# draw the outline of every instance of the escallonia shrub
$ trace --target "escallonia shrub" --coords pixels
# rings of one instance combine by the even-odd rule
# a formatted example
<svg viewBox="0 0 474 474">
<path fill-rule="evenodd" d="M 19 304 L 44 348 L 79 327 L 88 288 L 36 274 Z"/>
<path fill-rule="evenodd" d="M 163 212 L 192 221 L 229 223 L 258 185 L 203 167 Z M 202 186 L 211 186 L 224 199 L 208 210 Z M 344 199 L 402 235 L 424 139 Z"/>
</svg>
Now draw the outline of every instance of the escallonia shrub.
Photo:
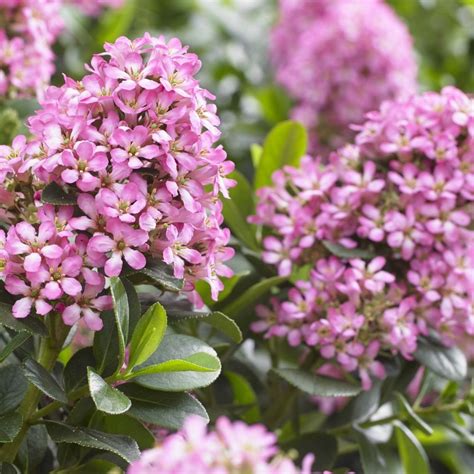
<svg viewBox="0 0 474 474">
<path fill-rule="evenodd" d="M 155 442 L 148 427 L 179 429 L 188 413 L 208 421 L 206 410 L 196 397 L 188 393 L 209 385 L 220 373 L 221 365 L 214 348 L 187 331 L 191 325 L 196 336 L 197 318 L 238 340 L 242 337 L 235 323 L 220 313 L 193 312 L 193 308 L 204 306 L 194 287 L 197 281 L 208 281 L 214 300 L 223 286 L 220 277 L 233 275 L 225 263 L 234 253 L 227 245 L 231 233 L 223 227 L 221 195 L 228 197 L 228 189 L 235 183 L 226 177 L 234 168 L 222 147 L 215 145 L 221 133 L 212 95 L 200 86 L 195 76 L 201 65 L 199 59 L 178 41 L 145 35 L 133 41 L 123 36 L 93 57 L 87 73 L 79 82 L 66 77 L 62 86 L 48 88 L 36 114 L 29 119 L 30 137 L 17 136 L 11 146 L 0 146 L 0 264 L 1 289 L 0 320 L 9 341 L 1 350 L 0 383 L 0 458 L 6 469 L 42 472 L 53 468 L 72 469 L 107 451 L 108 461 L 123 466 L 139 457 L 139 448 L 151 448 Z M 95 332 L 92 347 L 84 347 L 73 353 L 69 346 L 78 323 Z M 181 321 L 180 331 L 167 327 Z M 57 445 L 52 451 L 48 446 L 49 439 Z M 195 319 L 187 325 L 186 317 Z"/>
<path fill-rule="evenodd" d="M 270 337 L 285 337 L 291 346 L 306 345 L 344 374 L 358 373 L 364 389 L 371 389 L 372 377 L 383 379 L 387 375 L 379 356 L 398 354 L 411 361 L 425 338 L 436 337 L 446 346 L 453 346 L 461 337 L 474 335 L 474 232 L 471 227 L 474 217 L 474 119 L 472 98 L 449 86 L 440 93 L 427 93 L 404 100 L 384 103 L 378 111 L 370 113 L 366 122 L 357 129 L 356 144 L 343 147 L 331 155 L 327 164 L 318 158 L 303 157 L 301 168 L 286 167 L 272 175 L 276 186 L 259 189 L 256 213 L 251 222 L 264 225 L 269 232 L 263 240 L 263 261 L 277 266 L 279 275 L 288 276 L 299 268 L 307 278 L 296 278 L 285 299 L 274 297 L 270 306 L 259 309 L 260 321 L 253 323 L 253 329 Z"/>
</svg>

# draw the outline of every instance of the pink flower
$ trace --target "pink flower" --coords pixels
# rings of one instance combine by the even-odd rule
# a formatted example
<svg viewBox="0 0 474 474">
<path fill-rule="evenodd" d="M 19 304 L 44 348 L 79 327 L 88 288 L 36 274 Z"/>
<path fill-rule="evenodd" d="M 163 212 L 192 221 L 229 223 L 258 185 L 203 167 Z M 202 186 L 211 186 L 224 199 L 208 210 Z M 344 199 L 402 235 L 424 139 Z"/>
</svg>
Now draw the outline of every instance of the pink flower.
<svg viewBox="0 0 474 474">
<path fill-rule="evenodd" d="M 375 294 L 383 291 L 386 284 L 395 282 L 395 276 L 392 274 L 381 270 L 385 265 L 386 259 L 382 257 L 376 257 L 367 265 L 363 260 L 355 259 L 350 261 L 352 268 L 347 271 L 348 277 L 349 279 L 353 279 L 360 283 L 364 288 Z"/>
<path fill-rule="evenodd" d="M 5 288 L 10 294 L 24 296 L 14 303 L 12 310 L 13 316 L 16 318 L 26 318 L 31 312 L 33 304 L 38 315 L 47 315 L 53 308 L 46 300 L 46 296 L 42 291 L 39 284 L 29 286 L 22 280 L 16 276 L 10 275 L 6 277 Z"/>
</svg>

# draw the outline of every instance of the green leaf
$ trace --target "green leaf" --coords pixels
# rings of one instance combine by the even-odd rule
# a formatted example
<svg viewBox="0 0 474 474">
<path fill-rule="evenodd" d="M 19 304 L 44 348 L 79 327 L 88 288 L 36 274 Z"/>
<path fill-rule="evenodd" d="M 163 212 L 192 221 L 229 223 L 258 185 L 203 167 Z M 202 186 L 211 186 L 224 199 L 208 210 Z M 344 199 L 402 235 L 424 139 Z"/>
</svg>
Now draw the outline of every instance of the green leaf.
<svg viewBox="0 0 474 474">
<path fill-rule="evenodd" d="M 230 383 L 233 395 L 233 400 L 234 404 L 247 406 L 252 405 L 242 413 L 239 415 L 246 423 L 256 423 L 261 419 L 261 415 L 257 396 L 250 383 L 241 375 L 235 372 L 227 371 L 224 374 Z"/>
<path fill-rule="evenodd" d="M 144 275 L 155 284 L 163 290 L 171 292 L 180 292 L 183 288 L 184 280 L 175 278 L 174 275 L 173 268 L 160 260 L 149 260 L 145 268 L 141 269 L 140 271 L 130 270 L 126 272 L 126 276 L 130 279 L 133 279 L 137 275 Z"/>
<path fill-rule="evenodd" d="M 250 148 L 250 150 L 252 162 L 254 169 L 257 169 L 261 160 L 261 159 L 263 152 L 263 148 L 261 145 L 257 144 L 252 144 Z"/>
<path fill-rule="evenodd" d="M 250 273 L 250 271 L 247 270 L 236 273 L 230 278 L 222 277 L 221 280 L 224 286 L 223 290 L 219 294 L 219 301 L 223 301 L 230 295 L 237 284 L 242 278 L 248 276 Z M 201 280 L 196 283 L 196 289 L 201 297 L 205 305 L 212 308 L 216 303 L 211 297 L 211 293 L 210 286 L 203 280 Z"/>
<path fill-rule="evenodd" d="M 335 416 L 340 420 L 342 419 L 343 423 L 347 423 L 348 419 L 352 422 L 359 423 L 366 421 L 373 414 L 378 410 L 380 404 L 382 383 L 379 379 L 372 382 L 372 388 L 366 391 L 362 391 L 358 396 L 351 400 L 349 404 L 340 412 Z"/>
<path fill-rule="evenodd" d="M 430 474 L 429 462 L 426 453 L 421 444 L 416 437 L 406 426 L 399 422 L 395 422 L 395 434 L 399 452 L 405 472 L 407 473 L 426 474 Z"/>
<path fill-rule="evenodd" d="M 128 368 L 130 369 L 145 362 L 156 350 L 159 346 L 164 336 L 167 325 L 167 319 L 166 312 L 162 305 L 157 302 L 148 309 L 138 322 L 132 337 L 130 344 L 130 354 Z"/>
<path fill-rule="evenodd" d="M 122 392 L 111 386 L 89 367 L 87 371 L 88 375 L 88 382 L 90 394 L 98 410 L 112 415 L 124 413 L 130 408 L 131 402 Z"/>
<path fill-rule="evenodd" d="M 323 245 L 334 255 L 340 258 L 351 259 L 371 259 L 376 256 L 372 251 L 357 248 L 351 249 L 345 247 L 339 244 L 327 241 L 322 241 Z"/>
<path fill-rule="evenodd" d="M 52 182 L 43 189 L 41 196 L 42 203 L 44 203 L 62 206 L 67 205 L 75 205 L 77 201 L 77 196 L 74 194 L 69 194 L 64 191 L 64 189 L 55 182 Z"/>
<path fill-rule="evenodd" d="M 128 435 L 135 439 L 141 449 L 150 449 L 154 447 L 156 441 L 154 435 L 139 421 L 131 417 L 127 414 L 122 414 L 118 415 L 107 415 L 102 418 L 101 423 L 103 430 L 108 433 Z"/>
<path fill-rule="evenodd" d="M 379 474 L 387 472 L 387 467 L 385 462 L 385 458 L 381 453 L 377 445 L 372 442 L 360 428 L 356 427 L 355 432 L 364 474 Z"/>
<path fill-rule="evenodd" d="M 21 474 L 21 472 L 18 467 L 10 463 L 0 462 L 0 474 Z"/>
<path fill-rule="evenodd" d="M 169 334 L 164 337 L 161 344 L 158 349 L 145 363 L 138 367 L 139 370 L 153 365 L 157 365 L 168 361 L 185 360 L 189 359 L 191 356 L 195 357 L 200 353 L 205 353 L 207 358 L 206 367 L 211 368 L 211 359 L 215 370 L 203 372 L 201 370 L 191 371 L 180 371 L 160 373 L 141 376 L 136 379 L 137 383 L 143 386 L 157 390 L 168 391 L 179 391 L 192 390 L 210 385 L 220 375 L 220 362 L 215 351 L 209 346 L 200 340 L 189 336 L 176 334 Z M 197 356 L 203 361 L 202 360 L 202 355 Z"/>
<path fill-rule="evenodd" d="M 285 92 L 281 88 L 274 86 L 262 87 L 257 91 L 256 96 L 260 104 L 263 115 L 267 122 L 274 124 L 285 120 L 288 116 L 291 105 L 291 102 Z"/>
<path fill-rule="evenodd" d="M 94 365 L 98 373 L 104 376 L 108 376 L 114 373 L 118 368 L 122 366 L 121 359 L 119 336 L 118 331 L 118 327 L 115 321 L 115 317 L 113 311 L 106 311 L 102 313 L 102 318 L 104 326 L 102 330 L 94 333 L 93 352 L 96 362 Z M 84 369 L 84 377 L 86 377 L 86 369 Z"/>
<path fill-rule="evenodd" d="M 34 472 L 34 470 L 43 460 L 48 449 L 48 436 L 47 431 L 44 425 L 34 425 L 29 427 L 26 438 L 22 444 L 19 453 L 19 459 L 23 465 L 30 470 L 26 472 Z"/>
<path fill-rule="evenodd" d="M 134 378 L 154 374 L 173 372 L 214 372 L 220 370 L 220 362 L 218 358 L 205 353 L 195 353 L 185 359 L 178 359 L 170 360 L 154 365 L 149 365 L 141 369 L 138 369 L 130 374 L 130 378 Z"/>
<path fill-rule="evenodd" d="M 132 401 L 132 406 L 128 413 L 128 415 L 144 422 L 153 424 L 164 428 L 176 430 L 181 428 L 186 418 L 192 415 L 197 415 L 209 422 L 209 419 L 205 409 L 199 401 L 188 393 L 170 393 L 157 391 L 141 387 L 135 384 L 127 384 L 119 387 Z"/>
<path fill-rule="evenodd" d="M 13 364 L 0 367 L 0 415 L 13 411 L 22 401 L 28 385 L 27 381 L 23 375 L 21 370 L 21 366 L 17 364 Z"/>
<path fill-rule="evenodd" d="M 337 457 L 338 451 L 338 446 L 337 439 L 333 436 L 329 434 L 321 432 L 317 432 L 313 433 L 309 433 L 299 436 L 282 446 L 284 451 L 288 451 L 294 448 L 298 453 L 298 458 L 297 463 L 301 464 L 305 456 L 311 453 L 315 455 L 315 464 L 311 467 L 315 471 L 326 471 L 332 468 Z"/>
<path fill-rule="evenodd" d="M 313 396 L 330 397 L 351 397 L 356 395 L 361 392 L 361 387 L 357 385 L 351 384 L 345 381 L 335 379 L 306 372 L 300 369 L 283 368 L 281 369 L 273 369 L 274 372 L 286 381 L 300 390 Z"/>
<path fill-rule="evenodd" d="M 96 30 L 97 45 L 100 50 L 105 42 L 113 42 L 120 36 L 126 34 L 135 16 L 135 11 L 138 3 L 134 0 L 128 0 L 119 8 L 113 8 L 105 12 L 101 17 Z"/>
<path fill-rule="evenodd" d="M 10 340 L 3 348 L 0 352 L 0 364 L 4 361 L 9 357 L 12 352 L 18 348 L 31 337 L 31 334 L 25 331 L 21 331 L 13 337 Z"/>
<path fill-rule="evenodd" d="M 440 376 L 449 380 L 460 381 L 466 377 L 467 373 L 467 362 L 464 353 L 459 349 L 455 347 L 447 347 L 438 342 L 431 339 L 420 339 L 418 343 L 418 348 L 415 354 L 416 360 Z"/>
<path fill-rule="evenodd" d="M 32 335 L 36 334 L 42 336 L 48 336 L 48 332 L 46 327 L 38 318 L 34 317 L 30 317 L 23 319 L 17 319 L 13 317 L 12 312 L 12 306 L 5 303 L 0 303 L 0 325 L 7 327 L 17 332 L 25 331 Z"/>
<path fill-rule="evenodd" d="M 222 310 L 223 313 L 232 317 L 237 317 L 256 302 L 260 298 L 266 294 L 274 287 L 287 280 L 286 277 L 275 276 L 261 281 L 248 289 L 246 291 L 233 301 L 225 306 Z"/>
<path fill-rule="evenodd" d="M 46 421 L 46 426 L 49 434 L 52 440 L 57 443 L 65 443 L 76 444 L 81 446 L 100 450 L 110 452 L 122 458 L 129 463 L 139 459 L 140 452 L 136 441 L 127 436 L 111 434 L 87 428 L 70 426 L 63 423 L 52 421 Z"/>
<path fill-rule="evenodd" d="M 21 119 L 25 119 L 33 115 L 35 111 L 39 109 L 40 105 L 36 99 L 30 99 L 18 98 L 16 99 L 11 99 L 6 101 L 6 105 L 11 108 L 12 108 L 17 112 Z"/>
<path fill-rule="evenodd" d="M 46 369 L 33 359 L 27 359 L 23 365 L 23 373 L 28 380 L 46 395 L 53 399 L 67 404 L 68 400 L 66 394 L 60 385 Z"/>
<path fill-rule="evenodd" d="M 224 220 L 230 228 L 235 236 L 241 240 L 247 247 L 255 251 L 259 251 L 259 246 L 256 237 L 256 230 L 255 226 L 247 222 L 248 216 L 255 214 L 255 204 L 253 198 L 253 191 L 247 179 L 239 171 L 235 171 L 229 175 L 229 178 L 236 180 L 237 185 L 229 190 L 230 199 L 222 199 Z"/>
<path fill-rule="evenodd" d="M 18 133 L 20 126 L 20 122 L 18 113 L 15 109 L 6 107 L 0 110 L 0 144 L 10 145 L 15 137 Z"/>
<path fill-rule="evenodd" d="M 16 436 L 19 432 L 21 428 L 23 420 L 21 414 L 16 412 L 12 412 L 7 414 L 0 417 L 0 443 L 7 443 L 13 441 Z"/>
<path fill-rule="evenodd" d="M 73 355 L 66 365 L 64 371 L 64 380 L 66 392 L 69 393 L 87 384 L 87 368 L 90 366 L 94 366 L 96 362 L 93 351 L 91 347 L 87 347 L 82 349 L 81 349 Z"/>
<path fill-rule="evenodd" d="M 398 399 L 402 408 L 402 412 L 404 411 L 407 415 L 409 419 L 413 424 L 417 428 L 427 435 L 431 435 L 433 433 L 433 429 L 422 419 L 417 415 L 412 407 L 403 395 L 399 392 L 395 392 L 395 395 Z"/>
<path fill-rule="evenodd" d="M 243 337 L 240 329 L 236 322 L 221 312 L 214 312 L 210 313 L 194 313 L 190 315 L 185 315 L 180 318 L 179 314 L 174 322 L 179 323 L 184 321 L 195 320 L 208 324 L 228 337 L 235 343 L 240 343 Z"/>
<path fill-rule="evenodd" d="M 128 340 L 129 320 L 129 307 L 127 295 L 125 288 L 119 277 L 110 278 L 110 288 L 113 301 L 115 321 L 118 335 L 119 351 L 119 358 L 120 366 L 122 365 L 125 357 L 125 351 L 126 341 Z"/>
<path fill-rule="evenodd" d="M 142 314 L 141 305 L 136 289 L 132 282 L 125 278 L 120 278 L 123 284 L 127 294 L 128 303 L 129 307 L 129 323 L 128 338 L 127 343 L 128 343 Z"/>
<path fill-rule="evenodd" d="M 305 128 L 300 123 L 291 121 L 285 121 L 275 126 L 270 132 L 265 140 L 262 155 L 257 169 L 255 175 L 254 188 L 256 189 L 272 184 L 272 173 L 286 165 L 298 166 L 301 158 L 305 154 L 307 147 L 307 134 Z"/>
</svg>

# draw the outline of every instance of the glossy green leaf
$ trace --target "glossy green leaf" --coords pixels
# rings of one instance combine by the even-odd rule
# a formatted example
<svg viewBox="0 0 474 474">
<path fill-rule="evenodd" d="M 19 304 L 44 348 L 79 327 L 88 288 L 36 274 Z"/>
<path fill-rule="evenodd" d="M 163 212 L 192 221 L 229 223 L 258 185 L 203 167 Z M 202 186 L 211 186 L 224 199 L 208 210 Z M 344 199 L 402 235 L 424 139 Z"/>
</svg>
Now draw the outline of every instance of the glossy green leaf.
<svg viewBox="0 0 474 474">
<path fill-rule="evenodd" d="M 52 182 L 44 188 L 42 192 L 41 197 L 42 202 L 49 204 L 58 205 L 75 205 L 77 201 L 77 196 L 74 194 L 70 194 L 66 193 L 64 189 L 55 182 Z"/>
<path fill-rule="evenodd" d="M 272 184 L 272 173 L 286 165 L 298 166 L 301 158 L 305 154 L 307 147 L 307 133 L 304 127 L 300 123 L 291 121 L 285 121 L 275 126 L 270 132 L 265 140 L 262 155 L 257 169 L 255 173 L 254 188 L 257 189 Z"/>
<path fill-rule="evenodd" d="M 356 439 L 361 459 L 364 474 L 379 474 L 388 472 L 384 456 L 380 453 L 379 447 L 370 440 L 363 430 L 357 428 L 355 431 L 356 435 Z"/>
<path fill-rule="evenodd" d="M 53 399 L 66 404 L 68 400 L 64 390 L 54 378 L 46 369 L 33 359 L 27 359 L 23 365 L 23 373 L 30 383 L 34 385 L 46 395 Z"/>
<path fill-rule="evenodd" d="M 46 327 L 39 319 L 34 317 L 30 317 L 23 319 L 18 319 L 13 317 L 12 312 L 12 307 L 5 303 L 0 303 L 0 325 L 7 327 L 17 332 L 25 331 L 31 334 L 36 334 L 42 336 L 48 336 L 48 332 Z"/>
<path fill-rule="evenodd" d="M 22 424 L 22 415 L 16 412 L 11 412 L 0 417 L 0 443 L 7 443 L 13 441 L 16 436 L 19 432 L 21 428 Z"/>
<path fill-rule="evenodd" d="M 418 343 L 418 348 L 415 354 L 416 360 L 440 376 L 450 380 L 459 381 L 464 379 L 467 374 L 467 362 L 464 353 L 456 347 L 446 347 L 437 341 L 425 339 L 421 339 Z"/>
<path fill-rule="evenodd" d="M 131 417 L 127 414 L 121 414 L 119 415 L 107 415 L 103 417 L 101 423 L 103 431 L 108 433 L 128 435 L 137 441 L 140 449 L 150 449 L 155 446 L 156 441 L 154 436 L 149 429 L 144 426 L 143 423 L 134 418 Z"/>
<path fill-rule="evenodd" d="M 206 367 L 210 368 L 211 359 L 214 369 L 204 372 L 200 370 L 165 372 L 141 376 L 136 379 L 137 383 L 143 386 L 157 390 L 168 391 L 185 391 L 207 386 L 213 382 L 220 374 L 220 362 L 214 349 L 209 346 L 200 340 L 189 336 L 176 334 L 169 334 L 164 337 L 161 344 L 156 352 L 143 364 L 136 369 L 140 370 L 150 366 L 155 366 L 164 362 L 180 360 L 186 360 L 193 356 L 204 353 L 207 356 Z"/>
<path fill-rule="evenodd" d="M 157 302 L 148 309 L 138 322 L 130 342 L 130 354 L 128 366 L 130 369 L 145 362 L 156 350 L 159 346 L 165 333 L 167 325 L 167 319 L 166 312 L 162 305 Z"/>
<path fill-rule="evenodd" d="M 173 268 L 160 260 L 151 260 L 147 262 L 146 267 L 139 271 L 135 271 L 131 272 L 131 275 L 138 275 L 142 274 L 163 290 L 171 292 L 179 292 L 183 289 L 184 281 L 175 277 L 174 278 Z"/>
<path fill-rule="evenodd" d="M 395 434 L 400 457 L 406 473 L 426 474 L 430 474 L 429 462 L 426 453 L 421 444 L 413 433 L 406 426 L 399 422 L 395 422 Z"/>
<path fill-rule="evenodd" d="M 366 391 L 362 391 L 359 395 L 352 399 L 348 405 L 340 412 L 335 416 L 345 424 L 349 420 L 356 423 L 362 423 L 371 417 L 378 409 L 380 405 L 382 381 L 378 380 L 373 380 L 371 389 Z"/>
<path fill-rule="evenodd" d="M 13 411 L 22 401 L 28 385 L 28 383 L 21 370 L 21 366 L 17 364 L 11 364 L 0 367 L 0 415 Z"/>
<path fill-rule="evenodd" d="M 255 251 L 259 251 L 259 246 L 256 237 L 256 229 L 254 225 L 248 223 L 247 218 L 255 213 L 255 205 L 251 186 L 245 177 L 236 170 L 228 176 L 237 182 L 237 185 L 229 190 L 230 199 L 222 199 L 223 207 L 223 213 L 226 224 L 229 226 L 235 236 L 241 240 L 248 248 Z"/>
<path fill-rule="evenodd" d="M 142 314 L 141 305 L 136 289 L 132 282 L 125 278 L 120 278 L 123 284 L 127 294 L 128 303 L 129 307 L 129 323 L 128 338 L 127 343 L 129 342 L 131 337 L 138 322 Z"/>
<path fill-rule="evenodd" d="M 95 365 L 96 361 L 92 348 L 87 347 L 82 349 L 81 349 L 73 355 L 66 365 L 64 371 L 64 380 L 66 392 L 69 393 L 87 384 L 87 367 Z"/>
<path fill-rule="evenodd" d="M 412 407 L 403 395 L 397 392 L 396 391 L 395 395 L 399 401 L 403 412 L 404 410 L 409 419 L 415 427 L 419 429 L 427 435 L 431 435 L 433 433 L 433 429 L 422 419 L 417 415 Z"/>
<path fill-rule="evenodd" d="M 123 363 L 125 356 L 125 346 L 128 339 L 129 321 L 129 307 L 127 293 L 121 280 L 117 277 L 110 278 L 110 289 L 113 301 L 115 321 L 117 327 L 119 348 L 119 359 L 121 365 Z"/>
<path fill-rule="evenodd" d="M 122 392 L 111 386 L 89 367 L 87 371 L 88 377 L 88 383 L 90 394 L 98 410 L 107 413 L 114 415 L 124 413 L 130 408 L 131 402 Z"/>
<path fill-rule="evenodd" d="M 348 382 L 306 372 L 300 369 L 284 368 L 280 369 L 273 369 L 274 372 L 286 381 L 300 390 L 313 396 L 330 397 L 353 397 L 361 392 L 361 387 Z"/>
<path fill-rule="evenodd" d="M 188 393 L 170 393 L 157 391 L 149 389 L 133 384 L 125 384 L 119 388 L 132 400 L 132 407 L 127 414 L 146 423 L 152 423 L 167 429 L 178 429 L 182 427 L 185 419 L 189 416 L 194 415 L 199 416 L 207 421 L 209 420 L 206 410 L 198 400 Z"/>
<path fill-rule="evenodd" d="M 36 467 L 42 462 L 48 449 L 48 435 L 45 426 L 41 424 L 42 425 L 34 425 L 29 427 L 26 438 L 20 448 L 19 455 L 19 459 L 23 467 L 28 468 L 29 472 L 33 472 Z"/>
<path fill-rule="evenodd" d="M 133 462 L 139 458 L 140 452 L 136 441 L 127 436 L 110 434 L 84 427 L 75 427 L 62 423 L 54 421 L 46 421 L 46 426 L 49 434 L 52 440 L 57 443 L 67 443 L 76 444 L 81 446 L 110 452 L 122 458 L 128 462 Z"/>
<path fill-rule="evenodd" d="M 99 374 L 103 376 L 108 376 L 114 373 L 118 368 L 122 366 L 121 357 L 119 335 L 118 327 L 115 321 L 115 317 L 112 311 L 106 311 L 102 313 L 103 327 L 101 331 L 97 331 L 94 335 L 93 352 L 96 362 L 93 364 Z M 84 375 L 86 372 L 84 369 Z"/>
<path fill-rule="evenodd" d="M 10 340 L 3 348 L 0 352 L 0 363 L 6 360 L 11 354 L 15 350 L 23 345 L 23 343 L 27 341 L 31 336 L 31 334 L 25 331 L 21 331 L 13 337 Z"/>
<path fill-rule="evenodd" d="M 350 259 L 371 259 L 376 256 L 372 251 L 357 248 L 353 249 L 347 248 L 339 244 L 327 241 L 323 241 L 323 245 L 334 255 L 341 258 Z"/>
<path fill-rule="evenodd" d="M 261 281 L 248 289 L 236 299 L 228 304 L 222 309 L 222 313 L 230 316 L 236 318 L 266 294 L 274 287 L 287 280 L 286 277 L 275 276 Z"/>
</svg>

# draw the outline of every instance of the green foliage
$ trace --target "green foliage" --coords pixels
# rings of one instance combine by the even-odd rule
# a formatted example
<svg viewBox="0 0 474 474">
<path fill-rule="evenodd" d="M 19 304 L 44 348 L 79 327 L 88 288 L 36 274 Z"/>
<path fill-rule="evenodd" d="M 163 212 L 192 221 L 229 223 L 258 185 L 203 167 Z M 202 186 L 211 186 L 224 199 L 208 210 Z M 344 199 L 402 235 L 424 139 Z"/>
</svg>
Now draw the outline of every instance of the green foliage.
<svg viewBox="0 0 474 474">
<path fill-rule="evenodd" d="M 89 367 L 87 372 L 88 376 L 88 385 L 90 394 L 98 410 L 109 414 L 116 415 L 126 412 L 131 407 L 131 401 L 120 391 L 110 385 Z"/>
</svg>

